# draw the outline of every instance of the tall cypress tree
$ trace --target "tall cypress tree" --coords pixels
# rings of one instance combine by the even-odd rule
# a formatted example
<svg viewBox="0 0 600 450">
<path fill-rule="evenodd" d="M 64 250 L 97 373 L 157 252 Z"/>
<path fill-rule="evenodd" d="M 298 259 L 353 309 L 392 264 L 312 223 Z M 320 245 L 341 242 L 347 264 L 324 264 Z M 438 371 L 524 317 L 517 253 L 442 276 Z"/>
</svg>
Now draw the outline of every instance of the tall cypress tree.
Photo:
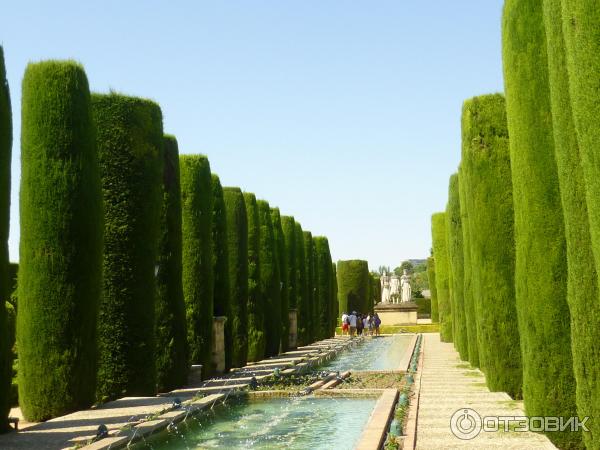
<svg viewBox="0 0 600 450">
<path fill-rule="evenodd" d="M 463 136 L 462 160 L 459 169 L 459 193 L 463 239 L 463 255 L 464 271 L 463 275 L 464 281 L 463 291 L 465 315 L 467 328 L 467 334 L 468 356 L 470 364 L 474 367 L 479 367 L 479 355 L 477 329 L 477 325 L 478 317 L 475 310 L 475 303 L 476 295 L 473 281 L 474 273 L 477 268 L 472 263 L 470 220 L 469 210 L 473 208 L 471 205 L 472 201 L 469 184 L 469 177 L 467 176 L 470 161 L 468 155 L 464 155 L 468 143 Z"/>
<path fill-rule="evenodd" d="M 226 216 L 226 226 L 229 273 L 229 300 L 228 319 L 231 329 L 231 342 L 226 342 L 226 354 L 231 353 L 231 367 L 241 367 L 246 364 L 248 351 L 248 330 L 247 309 L 248 287 L 248 230 L 246 208 L 244 198 L 240 189 L 236 187 L 223 187 L 223 194 Z"/>
<path fill-rule="evenodd" d="M 203 377 L 209 376 L 212 372 L 213 289 L 214 285 L 212 247 L 213 188 L 209 161 L 205 155 L 182 155 L 180 159 L 182 212 L 183 261 L 183 285 L 186 308 L 188 342 L 192 364 L 201 364 L 203 368 Z"/>
<path fill-rule="evenodd" d="M 155 310 L 156 286 L 155 273 L 158 256 L 162 202 L 163 146 L 162 114 L 159 106 L 152 101 L 115 94 L 92 96 L 92 109 L 97 129 L 97 138 L 104 204 L 104 289 L 100 307 L 98 330 L 99 364 L 97 393 L 101 401 L 126 395 L 153 395 L 156 389 L 155 348 Z M 19 270 L 20 287 L 22 266 Z"/>
<path fill-rule="evenodd" d="M 332 307 L 331 316 L 330 334 L 335 336 L 335 331 L 337 326 L 337 322 L 339 315 L 338 289 L 337 276 L 337 269 L 335 263 L 331 262 L 332 273 L 331 277 L 331 295 L 330 295 Z M 369 282 L 369 295 L 367 299 L 367 309 L 364 311 L 372 311 L 372 302 L 370 301 L 371 287 Z M 331 255 L 330 258 L 331 261 Z"/>
<path fill-rule="evenodd" d="M 212 242 L 213 246 L 212 250 L 213 264 L 214 288 L 213 315 L 216 317 L 229 317 L 229 300 L 230 296 L 229 287 L 229 270 L 227 236 L 227 222 L 225 205 L 223 191 L 219 177 L 213 173 L 212 178 L 213 208 L 212 233 Z M 232 329 L 229 320 L 225 321 L 224 328 L 225 358 L 225 367 L 227 371 L 231 366 Z"/>
<path fill-rule="evenodd" d="M 571 95 L 569 89 L 569 75 L 565 69 L 566 65 L 573 71 L 574 87 L 580 82 L 588 84 L 589 80 L 579 80 L 578 69 L 588 70 L 587 64 L 595 65 L 598 70 L 597 55 L 590 61 L 585 61 L 585 67 L 579 67 L 579 60 L 570 60 L 577 68 L 568 64 L 563 33 L 563 20 L 560 0 L 543 0 L 548 53 L 549 75 L 555 148 L 565 225 L 568 271 L 568 285 L 567 296 L 570 312 L 573 365 L 576 382 L 576 403 L 579 417 L 591 417 L 588 427 L 591 431 L 582 434 L 587 449 L 600 449 L 600 377 L 600 310 L 597 263 L 594 257 L 588 205 L 597 206 L 597 200 L 586 196 L 587 180 L 573 116 L 573 109 L 582 106 L 577 102 L 571 106 Z M 581 44 L 600 46 L 590 43 L 587 33 L 579 35 L 579 29 L 573 26 L 571 20 L 566 20 L 568 35 L 578 37 L 570 46 L 576 58 L 583 58 Z M 597 29 L 600 19 L 596 4 L 593 11 L 585 11 L 585 29 L 590 31 L 589 24 L 595 22 L 596 26 L 590 29 L 598 35 Z M 578 13 L 573 14 L 572 6 L 577 3 L 579 8 L 588 2 L 576 2 L 567 1 L 561 3 L 567 6 L 567 17 L 579 19 Z M 583 146 L 588 132 L 580 128 Z M 587 103 L 592 92 L 588 90 L 585 97 L 579 100 Z M 597 133 L 598 123 L 593 121 L 593 132 Z M 580 117 L 580 126 L 587 117 Z M 580 92 L 575 87 L 574 92 L 576 97 Z M 596 91 L 596 102 L 600 92 Z"/>
<path fill-rule="evenodd" d="M 448 248 L 448 258 L 450 271 L 452 274 L 451 280 L 453 321 L 453 339 L 455 347 L 459 353 L 462 360 L 468 360 L 467 327 L 465 315 L 464 294 L 464 269 L 463 234 L 460 209 L 459 190 L 459 179 L 458 174 L 454 173 L 450 178 L 447 209 L 446 212 L 446 229 Z"/>
<path fill-rule="evenodd" d="M 11 291 L 9 281 L 8 237 L 9 232 L 11 165 L 12 139 L 12 120 L 10 94 L 7 80 L 2 46 L 0 46 L 0 433 L 8 428 L 7 417 L 10 409 L 9 394 L 11 384 L 12 358 L 12 353 L 9 343 L 11 338 L 8 333 L 6 311 L 1 306 L 10 299 Z"/>
<path fill-rule="evenodd" d="M 289 309 L 297 309 L 297 280 L 296 257 L 296 233 L 294 217 L 288 216 L 282 216 L 281 220 L 284 238 L 286 252 L 287 270 L 286 277 L 288 292 Z"/>
<path fill-rule="evenodd" d="M 527 415 L 572 417 L 576 415 L 574 378 L 572 361 L 569 311 L 567 301 L 567 264 L 566 241 L 555 154 L 548 72 L 547 46 L 543 17 L 542 2 L 535 0 L 507 0 L 504 7 L 503 24 L 503 58 L 514 203 L 516 252 L 515 284 L 523 367 L 523 393 Z M 564 431 L 549 434 L 550 439 L 562 447 L 581 445 L 581 433 Z"/>
<path fill-rule="evenodd" d="M 280 275 L 280 288 L 281 310 L 281 351 L 287 351 L 289 346 L 289 301 L 288 280 L 287 276 L 288 272 L 286 248 L 280 213 L 279 208 L 272 208 L 271 212 L 274 234 L 277 250 L 277 258 Z"/>
<path fill-rule="evenodd" d="M 437 294 L 436 281 L 435 262 L 435 258 L 432 256 L 428 258 L 427 265 L 427 269 L 429 285 L 431 302 L 431 319 L 434 323 L 439 321 L 438 308 Z"/>
<path fill-rule="evenodd" d="M 260 276 L 260 228 L 258 208 L 256 198 L 254 194 L 244 192 L 244 197 L 246 208 L 248 228 L 248 301 L 247 305 L 248 323 L 248 361 L 260 361 L 265 357 L 266 344 L 264 314 L 264 306 L 263 299 L 261 295 Z"/>
<path fill-rule="evenodd" d="M 158 269 L 156 276 L 157 294 L 155 311 L 156 327 L 156 367 L 158 392 L 166 392 L 182 386 L 186 383 L 189 369 L 186 318 L 182 279 L 182 233 L 181 194 L 178 145 L 175 136 L 164 136 L 164 151 L 161 233 L 159 242 Z"/>
<path fill-rule="evenodd" d="M 298 336 L 298 345 L 306 345 L 309 343 L 307 326 L 310 319 L 308 313 L 308 290 L 305 260 L 304 240 L 303 231 L 300 223 L 296 222 L 295 227 L 296 260 L 297 300 L 296 304 L 297 308 Z"/>
<path fill-rule="evenodd" d="M 491 391 L 504 391 L 515 397 L 521 397 L 522 371 L 514 282 L 515 255 L 514 236 L 514 217 L 508 134 L 506 122 L 505 100 L 501 94 L 478 97 L 466 101 L 463 107 L 462 128 L 464 169 L 461 173 L 461 183 L 468 180 L 469 188 L 469 200 L 470 242 L 474 299 L 475 303 L 479 364 L 486 375 L 486 381 Z"/>
<path fill-rule="evenodd" d="M 273 356 L 278 354 L 281 343 L 281 331 L 282 327 L 281 318 L 281 296 L 280 277 L 277 253 L 277 247 L 274 235 L 273 224 L 271 216 L 271 210 L 268 202 L 261 200 L 257 201 L 260 229 L 260 252 L 259 256 L 260 264 L 260 286 L 261 294 L 264 304 L 264 327 L 266 339 L 266 356 Z"/>
<path fill-rule="evenodd" d="M 432 232 L 433 254 L 435 259 L 436 275 L 436 286 L 438 305 L 438 311 L 440 327 L 440 334 L 442 342 L 452 342 L 452 312 L 450 300 L 449 282 L 450 278 L 449 273 L 449 265 L 446 226 L 446 213 L 442 213 L 433 214 L 432 219 Z"/>
<path fill-rule="evenodd" d="M 102 267 L 102 202 L 94 126 L 91 114 L 88 81 L 83 68 L 73 61 L 48 61 L 28 65 L 23 79 L 22 96 L 20 224 L 20 253 L 18 322 L 19 372 L 19 400 L 24 416 L 31 421 L 39 421 L 91 406 L 95 399 L 97 314 L 101 291 Z M 7 207 L 6 168 L 3 164 L 2 191 L 3 204 Z M 3 247 L 8 224 L 7 211 L 2 208 L 2 237 Z M 3 262 L 2 275 L 6 277 L 6 266 Z M 3 278 L 3 294 L 7 295 L 4 283 L 8 280 Z M 7 163 L 6 155 L 2 153 L 1 159 Z M 4 298 L 0 304 L 4 313 Z"/>
<path fill-rule="evenodd" d="M 331 303 L 330 299 L 331 293 L 331 259 L 327 237 L 318 236 L 313 238 L 315 245 L 315 270 L 316 292 L 316 311 L 315 322 L 317 326 L 317 334 L 316 339 L 324 339 L 330 337 L 329 331 L 331 320 Z"/>
<path fill-rule="evenodd" d="M 306 333 L 307 341 L 312 343 L 315 339 L 315 291 L 314 258 L 314 245 L 311 231 L 303 231 L 303 240 L 305 260 L 306 280 L 307 304 L 307 314 Z"/>
<path fill-rule="evenodd" d="M 355 311 L 359 313 L 365 313 L 370 310 L 369 306 L 371 302 L 369 301 L 370 293 L 370 274 L 368 268 L 368 262 L 363 260 L 349 260 L 345 261 L 338 261 L 337 266 L 338 302 L 340 311 L 348 313 Z"/>
</svg>

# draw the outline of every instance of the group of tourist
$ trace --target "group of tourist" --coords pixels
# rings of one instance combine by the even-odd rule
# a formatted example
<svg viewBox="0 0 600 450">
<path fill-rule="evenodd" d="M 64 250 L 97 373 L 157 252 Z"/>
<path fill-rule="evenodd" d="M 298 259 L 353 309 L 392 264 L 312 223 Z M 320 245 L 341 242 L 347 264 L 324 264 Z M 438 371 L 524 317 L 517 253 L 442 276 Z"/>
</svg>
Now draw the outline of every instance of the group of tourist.
<svg viewBox="0 0 600 450">
<path fill-rule="evenodd" d="M 381 320 L 377 313 L 371 314 L 364 314 L 354 311 L 349 314 L 343 312 L 341 317 L 342 331 L 342 335 L 348 335 L 352 337 L 356 335 L 360 336 L 361 335 L 379 336 L 380 334 L 379 328 L 381 324 Z"/>
</svg>

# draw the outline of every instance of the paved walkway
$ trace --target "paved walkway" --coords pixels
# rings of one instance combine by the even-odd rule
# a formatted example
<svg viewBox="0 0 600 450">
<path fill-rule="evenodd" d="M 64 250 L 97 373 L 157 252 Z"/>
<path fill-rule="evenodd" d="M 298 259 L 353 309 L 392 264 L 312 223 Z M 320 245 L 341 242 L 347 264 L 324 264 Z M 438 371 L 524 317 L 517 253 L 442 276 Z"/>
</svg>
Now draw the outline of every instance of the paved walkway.
<svg viewBox="0 0 600 450">
<path fill-rule="evenodd" d="M 481 417 L 490 416 L 524 416 L 521 402 L 513 401 L 506 393 L 492 393 L 486 388 L 484 375 L 478 370 L 470 369 L 468 364 L 461 361 L 452 344 L 440 342 L 439 333 L 424 334 L 423 351 L 423 366 L 420 375 L 420 391 L 417 424 L 416 449 L 530 449 L 556 449 L 545 436 L 536 433 L 510 431 L 514 426 L 505 431 L 491 432 L 481 431 L 473 440 L 460 440 L 452 432 L 450 426 L 451 418 L 456 411 L 465 408 L 469 408 L 477 412 Z M 461 423 L 466 430 L 471 422 L 462 420 Z"/>
</svg>

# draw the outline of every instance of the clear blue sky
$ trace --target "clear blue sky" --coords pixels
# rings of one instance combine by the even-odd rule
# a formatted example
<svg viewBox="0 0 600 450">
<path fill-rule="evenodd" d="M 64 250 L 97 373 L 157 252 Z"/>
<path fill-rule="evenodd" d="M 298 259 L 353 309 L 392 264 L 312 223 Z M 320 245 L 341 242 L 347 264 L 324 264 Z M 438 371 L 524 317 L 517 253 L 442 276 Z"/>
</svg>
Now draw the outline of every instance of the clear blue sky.
<svg viewBox="0 0 600 450">
<path fill-rule="evenodd" d="M 460 158 L 460 113 L 463 99 L 479 94 L 502 91 L 500 36 L 501 0 L 434 0 L 426 2 L 399 0 L 356 1 L 330 0 L 211 1 L 37 1 L 22 0 L 3 3 L 0 21 L 0 42 L 4 47 L 12 99 L 15 130 L 10 245 L 11 260 L 18 260 L 18 194 L 19 184 L 20 84 L 27 62 L 51 58 L 74 58 L 84 65 L 93 91 L 115 91 L 152 98 L 162 105 L 165 131 L 177 135 L 181 153 L 206 153 L 224 185 L 237 185 L 280 207 L 283 214 L 294 215 L 304 228 L 329 237 L 333 259 L 368 259 L 371 267 L 399 264 L 403 259 L 425 257 L 430 253 L 430 214 L 446 207 L 448 175 L 455 171 Z"/>
</svg>

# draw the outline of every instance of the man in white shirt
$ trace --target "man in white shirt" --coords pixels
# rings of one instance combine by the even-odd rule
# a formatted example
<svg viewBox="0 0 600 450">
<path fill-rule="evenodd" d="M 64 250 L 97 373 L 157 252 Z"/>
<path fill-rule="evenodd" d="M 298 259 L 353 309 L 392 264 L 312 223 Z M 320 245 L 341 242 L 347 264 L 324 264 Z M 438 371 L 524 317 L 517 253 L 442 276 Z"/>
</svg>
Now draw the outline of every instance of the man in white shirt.
<svg viewBox="0 0 600 450">
<path fill-rule="evenodd" d="M 357 318 L 356 313 L 354 310 L 351 315 L 349 317 L 350 332 L 350 336 L 353 337 L 355 335 L 357 326 Z"/>
<path fill-rule="evenodd" d="M 343 312 L 342 316 L 341 317 L 342 335 L 350 334 L 349 333 L 349 327 L 348 316 L 346 312 Z"/>
</svg>

